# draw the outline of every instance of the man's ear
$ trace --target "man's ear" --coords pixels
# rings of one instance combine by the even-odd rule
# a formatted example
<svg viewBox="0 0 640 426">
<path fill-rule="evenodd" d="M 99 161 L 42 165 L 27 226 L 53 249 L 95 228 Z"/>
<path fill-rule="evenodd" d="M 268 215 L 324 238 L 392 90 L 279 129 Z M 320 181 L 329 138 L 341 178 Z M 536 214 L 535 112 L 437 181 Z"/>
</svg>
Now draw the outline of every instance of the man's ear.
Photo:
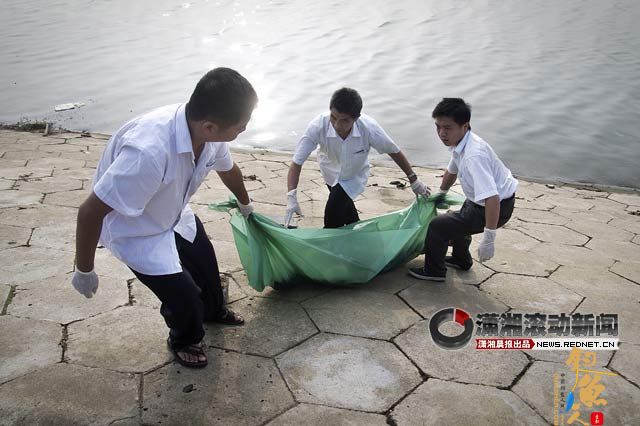
<svg viewBox="0 0 640 426">
<path fill-rule="evenodd" d="M 202 124 L 203 129 L 205 132 L 209 137 L 216 136 L 218 133 L 220 129 L 219 125 L 212 121 L 205 120 Z"/>
</svg>

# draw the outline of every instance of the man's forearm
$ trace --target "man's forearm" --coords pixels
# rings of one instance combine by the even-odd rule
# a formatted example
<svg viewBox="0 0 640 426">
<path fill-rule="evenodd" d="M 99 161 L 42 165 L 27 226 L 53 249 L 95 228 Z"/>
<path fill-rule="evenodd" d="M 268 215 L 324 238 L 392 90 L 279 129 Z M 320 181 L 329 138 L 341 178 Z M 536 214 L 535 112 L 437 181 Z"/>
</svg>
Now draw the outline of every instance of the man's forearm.
<svg viewBox="0 0 640 426">
<path fill-rule="evenodd" d="M 242 172 L 235 162 L 233 166 L 229 171 L 223 172 L 217 172 L 226 187 L 235 195 L 239 202 L 246 205 L 250 203 L 250 199 L 245 187 L 244 184 Z"/>
<path fill-rule="evenodd" d="M 457 178 L 457 174 L 454 174 L 449 172 L 445 170 L 442 181 L 440 187 L 440 189 L 444 191 L 448 191 L 455 182 Z"/>
<path fill-rule="evenodd" d="M 410 183 L 413 183 L 417 178 L 414 173 L 411 165 L 406 157 L 401 150 L 397 153 L 392 153 L 388 154 L 393 160 L 402 170 L 407 176 L 414 175 L 413 177 L 409 179 Z"/>
<path fill-rule="evenodd" d="M 297 188 L 299 182 L 299 178 L 301 173 L 302 165 L 299 165 L 294 162 L 292 162 L 289 168 L 287 179 L 287 190 L 290 191 Z"/>
<path fill-rule="evenodd" d="M 109 206 L 104 204 L 93 192 L 79 208 L 77 219 L 76 234 L 76 268 L 83 272 L 88 272 L 94 269 L 95 252 L 100 235 L 104 217 L 112 210 Z"/>
<path fill-rule="evenodd" d="M 500 196 L 496 195 L 485 199 L 485 227 L 492 230 L 497 228 L 500 212 L 500 202 L 499 197 Z"/>
</svg>

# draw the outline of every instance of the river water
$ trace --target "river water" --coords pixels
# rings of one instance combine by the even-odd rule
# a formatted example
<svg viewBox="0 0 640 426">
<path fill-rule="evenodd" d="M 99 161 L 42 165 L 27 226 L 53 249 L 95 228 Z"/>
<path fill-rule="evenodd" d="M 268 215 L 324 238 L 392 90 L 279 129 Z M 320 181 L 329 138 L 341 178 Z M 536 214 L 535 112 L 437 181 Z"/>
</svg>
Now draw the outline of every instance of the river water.
<svg viewBox="0 0 640 426">
<path fill-rule="evenodd" d="M 342 85 L 357 88 L 364 100 L 363 111 L 377 119 L 416 165 L 444 167 L 449 154 L 436 137 L 430 113 L 441 97 L 464 97 L 473 107 L 472 128 L 491 144 L 515 175 L 547 179 L 640 187 L 640 2 L 633 0 L 497 1 L 368 0 L 335 1 L 299 0 L 196 1 L 154 0 L 65 1 L 3 0 L 0 21 L 0 122 L 10 123 L 22 120 L 46 119 L 69 129 L 112 133 L 129 118 L 157 106 L 187 100 L 197 80 L 211 67 L 226 66 L 237 69 L 253 83 L 261 100 L 248 129 L 234 144 L 290 152 L 311 118 L 328 109 L 330 94 Z M 71 102 L 84 103 L 81 108 L 54 113 L 55 105 Z"/>
</svg>

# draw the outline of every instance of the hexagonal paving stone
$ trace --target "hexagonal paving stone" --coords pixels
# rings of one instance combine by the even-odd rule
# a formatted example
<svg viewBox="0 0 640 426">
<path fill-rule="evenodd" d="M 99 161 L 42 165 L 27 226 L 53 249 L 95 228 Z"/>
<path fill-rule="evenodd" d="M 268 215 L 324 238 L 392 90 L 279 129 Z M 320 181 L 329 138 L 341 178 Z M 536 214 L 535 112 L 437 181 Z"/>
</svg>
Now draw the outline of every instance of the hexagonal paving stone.
<svg viewBox="0 0 640 426">
<path fill-rule="evenodd" d="M 0 328 L 2 332 L 0 336 L 0 383 L 4 382 L 48 365 L 60 362 L 62 354 L 60 343 L 62 336 L 62 327 L 56 324 L 15 317 L 3 314 L 0 318 Z"/>
<path fill-rule="evenodd" d="M 385 415 L 374 414 L 309 404 L 299 404 L 267 424 L 267 426 L 284 426 L 297 425 L 318 426 L 336 425 L 357 426 L 385 426 L 388 424 Z"/>
<path fill-rule="evenodd" d="M 606 240 L 594 238 L 585 246 L 598 254 L 599 254 L 621 261 L 638 261 L 640 258 L 640 246 L 637 245 L 630 242 L 626 242 Z"/>
<path fill-rule="evenodd" d="M 11 286 L 7 285 L 0 285 L 0 313 L 3 310 L 8 298 L 11 291 Z"/>
<path fill-rule="evenodd" d="M 575 197 L 571 198 L 566 197 L 564 194 L 559 196 L 555 195 L 548 195 L 544 194 L 540 199 L 555 206 L 576 211 L 587 211 L 594 206 L 593 200 L 587 200 Z"/>
<path fill-rule="evenodd" d="M 568 228 L 576 231 L 593 238 L 605 239 L 610 240 L 629 241 L 633 238 L 633 234 L 624 230 L 605 224 L 595 222 L 577 221 L 572 220 L 564 226 Z"/>
<path fill-rule="evenodd" d="M 94 265 L 96 272 L 99 276 L 106 276 L 120 280 L 125 282 L 135 278 L 135 274 L 122 262 L 118 259 L 114 257 L 108 249 L 100 247 L 96 250 L 95 257 L 95 265 Z"/>
<path fill-rule="evenodd" d="M 0 169 L 0 177 L 6 179 L 15 180 L 19 180 L 39 178 L 49 177 L 52 176 L 53 168 L 37 168 L 15 167 L 5 168 Z M 5 158 L 9 157 L 8 153 L 3 157 Z"/>
<path fill-rule="evenodd" d="M 53 249 L 46 248 L 26 247 L 18 247 L 0 251 L 0 283 L 11 284 L 18 284 L 46 279 L 53 276 L 66 273 L 73 270 L 74 254 Z"/>
<path fill-rule="evenodd" d="M 553 212 L 546 211 L 542 210 L 524 209 L 517 209 L 517 207 L 514 211 L 514 216 L 526 222 L 539 223 L 546 224 L 559 225 L 563 225 L 570 220 Z"/>
<path fill-rule="evenodd" d="M 44 196 L 42 193 L 36 192 L 21 191 L 10 189 L 12 190 L 0 190 L 0 208 L 20 207 L 22 206 L 35 205 L 39 205 Z"/>
<path fill-rule="evenodd" d="M 534 223 L 523 223 L 519 225 L 518 229 L 538 240 L 545 242 L 551 242 L 563 244 L 580 246 L 586 243 L 589 239 L 588 237 L 568 228 L 560 226 Z"/>
<path fill-rule="evenodd" d="M 395 346 L 388 342 L 352 337 L 321 334 L 279 356 L 276 360 L 281 371 L 296 399 L 301 402 L 327 405 L 340 408 L 349 408 L 362 411 L 383 412 L 422 381 L 417 370 Z"/>
<path fill-rule="evenodd" d="M 59 192 L 75 190 L 80 190 L 83 186 L 82 181 L 78 180 L 69 179 L 65 177 L 46 177 L 48 178 L 43 178 L 23 180 L 19 180 L 16 185 L 15 188 L 19 190 L 23 190 L 35 192 L 40 192 L 45 194 Z"/>
<path fill-rule="evenodd" d="M 629 280 L 634 282 L 636 284 L 640 284 L 640 262 L 621 261 L 623 262 L 617 262 L 612 266 L 610 270 L 616 274 L 621 276 Z"/>
<path fill-rule="evenodd" d="M 416 284 L 416 280 L 407 273 L 407 267 L 418 267 L 424 264 L 423 256 L 421 256 L 408 264 L 400 266 L 391 271 L 380 274 L 364 285 L 360 284 L 353 285 L 354 288 L 366 286 L 366 290 L 394 294 Z M 477 285 L 484 281 L 495 272 L 478 263 L 474 263 L 473 267 L 468 271 L 461 271 L 450 267 L 447 272 L 447 283 L 458 283 L 470 285 Z"/>
<path fill-rule="evenodd" d="M 588 222 L 607 223 L 615 217 L 607 212 L 590 210 L 585 212 L 578 212 L 566 209 L 560 208 L 554 208 L 552 212 L 561 216 L 574 221 L 578 222 L 582 222 L 586 221 Z"/>
<path fill-rule="evenodd" d="M 36 247 L 45 247 L 69 251 L 75 253 L 75 240 L 76 224 L 72 222 L 64 222 L 59 224 L 39 227 L 34 229 L 33 233 L 30 240 L 30 245 Z"/>
<path fill-rule="evenodd" d="M 626 211 L 627 205 L 608 199 L 599 199 L 594 198 L 591 202 L 594 202 L 594 207 L 588 211 L 590 212 L 597 213 L 605 213 L 615 217 L 616 218 L 628 218 L 628 215 Z"/>
<path fill-rule="evenodd" d="M 452 424 L 464 426 L 526 425 L 546 425 L 547 423 L 512 392 L 479 385 L 453 383 L 435 379 L 429 379 L 395 407 L 390 415 L 397 425 L 423 425 L 426 418 L 429 424 Z M 473 403 L 460 403 L 463 401 L 473 401 Z"/>
<path fill-rule="evenodd" d="M 533 199 L 523 199 L 518 195 L 516 195 L 516 209 L 520 210 L 521 209 L 531 209 L 548 211 L 554 208 L 556 206 L 548 202 L 541 197 Z"/>
<path fill-rule="evenodd" d="M 609 196 L 609 199 L 613 200 L 620 203 L 627 205 L 631 205 L 640 207 L 640 194 L 636 193 L 614 193 Z"/>
<path fill-rule="evenodd" d="M 221 241 L 234 242 L 234 239 L 231 226 L 229 222 L 229 217 L 216 220 L 210 221 L 204 224 L 205 230 L 209 238 L 217 241 Z"/>
<path fill-rule="evenodd" d="M 606 269 L 614 264 L 614 259 L 596 252 L 588 248 L 552 243 L 542 243 L 531 250 L 532 253 L 540 257 L 551 260 L 556 264 L 575 267 L 583 267 L 587 265 L 592 268 Z"/>
<path fill-rule="evenodd" d="M 19 378 L 0 387 L 0 411 L 2 415 L 2 422 L 7 424 L 44 425 L 110 424 L 115 420 L 137 416 L 138 411 L 137 390 L 139 380 L 134 375 L 65 364 L 57 364 Z"/>
<path fill-rule="evenodd" d="M 503 229 L 505 228 L 499 230 L 495 242 L 495 248 L 498 254 L 509 250 L 529 250 L 540 244 L 540 242 L 517 229 Z M 475 235 L 472 241 L 471 252 L 475 254 L 477 246 L 482 238 L 481 234 Z"/>
<path fill-rule="evenodd" d="M 53 174 L 54 177 L 64 177 L 69 179 L 78 180 L 85 182 L 84 188 L 89 189 L 92 181 L 96 172 L 95 168 L 89 167 L 81 167 L 83 168 L 61 169 L 54 169 Z"/>
<path fill-rule="evenodd" d="M 84 162 L 79 160 L 61 157 L 56 157 L 52 158 L 48 157 L 42 157 L 38 158 L 30 159 L 27 164 L 27 168 L 45 168 L 52 167 L 57 170 L 72 169 L 80 169 L 84 166 Z"/>
<path fill-rule="evenodd" d="M 594 298 L 586 298 L 576 311 L 581 314 L 593 314 L 595 317 L 601 313 L 608 314 L 617 314 L 619 326 L 619 338 L 621 342 L 636 344 L 640 344 L 640 329 L 634 325 L 640 322 L 640 304 L 638 300 L 634 300 L 630 299 L 624 302 L 617 301 L 613 303 L 610 299 Z"/>
<path fill-rule="evenodd" d="M 27 228 L 10 226 L 6 225 L 0 225 L 0 250 L 5 249 L 12 248 L 18 246 L 27 244 L 31 235 L 32 231 L 31 229 Z"/>
<path fill-rule="evenodd" d="M 301 302 L 311 298 L 328 292 L 332 290 L 332 286 L 306 281 L 300 281 L 285 287 L 285 286 L 278 287 L 277 291 L 271 287 L 266 287 L 262 292 L 258 292 L 249 285 L 245 271 L 239 271 L 232 274 L 233 279 L 239 286 L 243 292 L 250 296 L 273 298 L 297 302 Z"/>
<path fill-rule="evenodd" d="M 558 267 L 558 264 L 552 261 L 532 253 L 529 251 L 506 248 L 502 250 L 496 250 L 495 256 L 488 261 L 483 262 L 485 265 L 497 272 L 510 273 L 522 275 L 537 276 L 546 277 Z M 475 256 L 478 242 L 473 242 L 471 249 L 471 253 Z M 496 245 L 498 244 L 499 236 L 496 240 Z M 540 243 L 533 248 L 539 247 Z"/>
<path fill-rule="evenodd" d="M 414 285 L 400 292 L 398 295 L 407 303 L 421 315 L 426 318 L 443 308 L 450 307 L 457 307 L 465 310 L 470 313 L 487 312 L 504 312 L 508 310 L 508 307 L 474 286 L 466 285 L 457 281 L 453 281 L 453 274 L 447 273 L 447 279 L 444 283 L 416 280 Z"/>
<path fill-rule="evenodd" d="M 46 194 L 43 201 L 43 204 L 48 205 L 54 205 L 78 208 L 87 198 L 90 192 L 86 190 L 78 190 L 76 191 L 68 191 Z"/>
<path fill-rule="evenodd" d="M 2 179 L 0 177 L 0 190 L 9 190 L 13 188 L 16 181 L 12 180 Z M 2 167 L 2 163 L 0 163 L 0 167 Z"/>
<path fill-rule="evenodd" d="M 90 317 L 99 313 L 110 311 L 116 307 L 128 303 L 128 289 L 126 283 L 112 278 L 100 277 L 100 284 L 97 292 L 91 299 L 87 299 L 73 288 L 71 282 L 72 274 L 65 274 L 51 277 L 43 280 L 24 283 L 19 285 L 12 302 L 7 309 L 7 313 L 19 316 L 56 322 L 64 324 Z"/>
<path fill-rule="evenodd" d="M 389 339 L 411 326 L 421 318 L 397 297 L 393 295 L 383 293 L 352 289 L 338 289 L 321 296 L 305 301 L 302 305 L 317 326 L 322 331 L 364 337 L 370 337 L 382 339 Z"/>
<path fill-rule="evenodd" d="M 214 349 L 207 350 L 209 364 L 205 369 L 199 370 L 187 369 L 175 363 L 166 366 L 144 376 L 144 386 L 142 420 L 143 424 L 182 424 L 187 423 L 191 425 L 259 425 L 295 404 L 273 361 L 273 360 Z"/>
<path fill-rule="evenodd" d="M 212 242 L 216 255 L 220 272 L 234 272 L 243 268 L 234 242 L 224 241 L 212 241 Z"/>
<path fill-rule="evenodd" d="M 65 222 L 71 222 L 75 223 L 77 215 L 77 209 L 67 207 L 39 205 L 40 206 L 30 206 L 26 208 L 17 208 L 5 209 L 0 212 L 0 223 L 8 225 L 19 226 L 27 228 L 33 228 L 58 224 Z"/>
<path fill-rule="evenodd" d="M 218 324 L 210 324 L 205 326 L 206 334 L 204 341 L 208 344 L 216 347 L 265 356 L 274 356 L 315 334 L 317 330 L 302 308 L 296 303 L 267 298 L 247 298 L 231 304 L 231 308 L 245 317 L 245 325 L 238 327 L 222 326 Z"/>
<path fill-rule="evenodd" d="M 575 374 L 567 365 L 540 361 L 535 361 L 518 383 L 514 386 L 513 391 L 545 418 L 550 423 L 554 423 L 554 391 L 553 387 L 554 375 L 563 373 L 567 374 L 567 387 L 573 387 Z M 601 376 L 599 384 L 605 387 L 599 397 L 608 401 L 606 406 L 594 406 L 595 409 L 590 409 L 581 403 L 580 418 L 584 421 L 589 422 L 589 413 L 596 410 L 604 412 L 605 424 L 626 425 L 640 424 L 640 412 L 636 409 L 640 403 L 640 389 L 635 387 L 619 376 Z M 598 368 L 597 371 L 611 372 L 606 369 Z M 559 421 L 566 422 L 568 415 Z"/>
<path fill-rule="evenodd" d="M 524 350 L 523 352 L 527 353 L 533 360 L 553 362 L 563 364 L 567 361 L 569 353 L 568 351 L 549 350 Z M 603 368 L 607 366 L 614 355 L 617 351 L 616 350 L 610 351 L 606 351 L 598 350 L 594 366 L 597 367 Z M 558 337 L 556 336 L 546 336 L 549 337 Z"/>
<path fill-rule="evenodd" d="M 167 348 L 166 339 L 168 335 L 168 329 L 159 311 L 139 306 L 127 306 L 69 325 L 66 356 L 69 362 L 86 366 L 102 368 L 124 372 L 144 372 L 161 365 L 172 360 L 173 356 Z"/>
<path fill-rule="evenodd" d="M 631 298 L 636 300 L 640 300 L 640 286 L 603 269 L 591 268 L 575 268 L 562 266 L 549 277 L 552 280 L 580 295 L 590 298 L 599 299 L 606 299 L 614 302 L 618 301 L 623 302 Z"/>
<path fill-rule="evenodd" d="M 462 348 L 455 350 L 448 350 L 438 347 L 432 340 L 429 330 L 429 321 L 425 320 L 420 322 L 393 340 L 402 350 L 421 369 L 430 376 L 446 380 L 452 380 L 467 383 L 474 383 L 491 386 L 509 386 L 520 372 L 524 369 L 528 362 L 526 357 L 521 351 L 486 351 L 476 350 L 473 341 Z M 475 318 L 479 311 L 467 311 Z M 498 312 L 488 310 L 481 313 Z M 442 332 L 447 333 L 448 329 Z"/>
<path fill-rule="evenodd" d="M 623 375 L 626 378 L 637 385 L 640 384 L 640 345 L 626 344 L 622 343 L 616 352 L 611 363 L 611 368 L 616 372 Z"/>
<path fill-rule="evenodd" d="M 616 218 L 607 224 L 621 230 L 629 231 L 636 234 L 640 234 L 640 219 L 636 216 L 632 216 L 630 215 L 629 219 Z"/>
<path fill-rule="evenodd" d="M 496 274 L 482 284 L 482 289 L 516 311 L 521 313 L 536 312 L 544 313 L 571 312 L 582 300 L 582 296 L 557 284 L 546 278 L 521 276 L 509 274 Z"/>
</svg>

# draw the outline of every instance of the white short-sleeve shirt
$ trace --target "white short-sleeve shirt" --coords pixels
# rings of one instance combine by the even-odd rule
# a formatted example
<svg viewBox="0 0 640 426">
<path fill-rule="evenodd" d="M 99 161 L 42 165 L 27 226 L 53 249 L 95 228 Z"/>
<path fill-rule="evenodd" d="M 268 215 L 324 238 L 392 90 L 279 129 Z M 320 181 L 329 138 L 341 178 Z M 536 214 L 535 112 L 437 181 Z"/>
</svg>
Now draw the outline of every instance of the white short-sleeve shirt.
<svg viewBox="0 0 640 426">
<path fill-rule="evenodd" d="M 318 148 L 317 158 L 321 172 L 326 183 L 332 187 L 338 183 L 341 185 L 350 198 L 354 199 L 365 190 L 370 168 L 368 157 L 371 148 L 382 154 L 397 153 L 401 150 L 373 118 L 363 114 L 356 120 L 349 135 L 343 140 L 337 133 L 330 122 L 330 113 L 323 113 L 311 121 L 297 145 L 293 158 L 294 163 L 302 165 L 313 151 Z"/>
<path fill-rule="evenodd" d="M 452 156 L 447 168 L 450 173 L 457 175 L 464 193 L 467 198 L 477 204 L 484 206 L 484 200 L 497 194 L 501 200 L 511 197 L 516 191 L 518 186 L 518 181 L 513 177 L 511 172 L 497 156 L 489 144 L 469 130 L 461 141 L 454 147 L 450 148 Z"/>
<path fill-rule="evenodd" d="M 195 216 L 187 203 L 211 170 L 228 171 L 234 166 L 227 143 L 206 143 L 196 165 L 190 134 L 185 114 L 185 104 L 177 104 L 159 108 L 131 120 L 116 132 L 109 141 L 96 170 L 92 191 L 105 203 L 114 209 L 104 218 L 99 242 L 109 249 L 116 257 L 135 270 L 147 275 L 166 275 L 182 271 L 175 243 L 174 230 L 191 243 L 196 236 Z"/>
</svg>

